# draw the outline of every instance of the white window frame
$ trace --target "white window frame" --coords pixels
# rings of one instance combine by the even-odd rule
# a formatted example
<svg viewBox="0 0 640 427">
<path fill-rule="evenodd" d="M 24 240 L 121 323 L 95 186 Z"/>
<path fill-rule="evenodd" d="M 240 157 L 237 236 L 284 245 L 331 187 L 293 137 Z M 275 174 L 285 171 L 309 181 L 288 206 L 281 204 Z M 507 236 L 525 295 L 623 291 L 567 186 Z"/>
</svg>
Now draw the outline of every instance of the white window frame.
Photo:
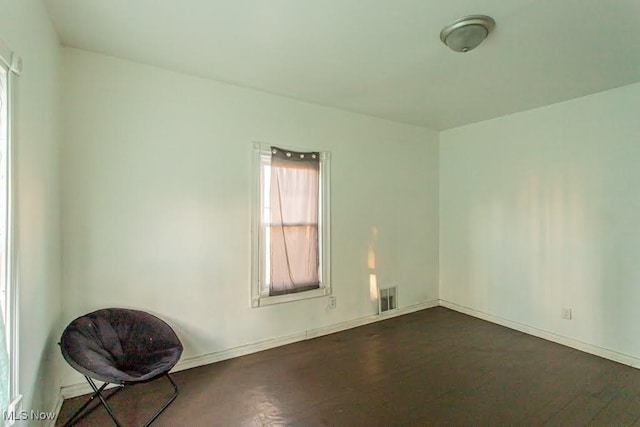
<svg viewBox="0 0 640 427">
<path fill-rule="evenodd" d="M 6 73 L 6 110 L 7 114 L 6 139 L 6 155 L 2 161 L 6 161 L 6 198 L 4 202 L 7 209 L 5 221 L 6 233 L 5 238 L 1 243 L 6 254 L 4 260 L 4 288 L 0 294 L 6 311 L 3 315 L 5 330 L 6 345 L 9 361 L 8 385 L 9 397 L 7 414 L 16 414 L 21 410 L 22 396 L 19 392 L 19 296 L 17 273 L 17 255 L 16 186 L 14 165 L 15 161 L 15 147 L 16 141 L 15 122 L 17 79 L 22 69 L 22 62 L 20 57 L 14 52 L 10 50 L 4 41 L 0 39 L 0 65 Z M 5 425 L 12 425 L 16 419 L 8 419 Z"/>
<path fill-rule="evenodd" d="M 311 298 L 323 297 L 331 294 L 330 265 L 330 163 L 331 157 L 329 152 L 320 151 L 320 178 L 318 229 L 320 262 L 320 288 L 291 294 L 272 296 L 268 296 L 268 288 L 264 282 L 265 270 L 264 261 L 261 255 L 263 246 L 268 237 L 263 233 L 262 212 L 265 206 L 263 202 L 264 195 L 263 188 L 265 183 L 262 177 L 265 163 L 271 163 L 271 146 L 275 145 L 281 148 L 296 151 L 318 151 L 295 147 L 291 147 L 278 144 L 271 144 L 260 142 L 254 142 L 253 147 L 252 178 L 252 250 L 251 307 L 257 307 Z"/>
</svg>

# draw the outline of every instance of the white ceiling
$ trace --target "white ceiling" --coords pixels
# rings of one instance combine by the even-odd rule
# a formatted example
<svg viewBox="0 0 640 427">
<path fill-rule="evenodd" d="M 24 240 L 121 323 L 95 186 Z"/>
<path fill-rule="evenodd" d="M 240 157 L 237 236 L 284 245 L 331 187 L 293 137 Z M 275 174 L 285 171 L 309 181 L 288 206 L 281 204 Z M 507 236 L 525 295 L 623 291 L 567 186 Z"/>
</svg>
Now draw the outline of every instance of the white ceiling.
<svg viewBox="0 0 640 427">
<path fill-rule="evenodd" d="M 441 130 L 541 106 L 640 81 L 640 0 L 198 0 L 44 0 L 64 45 L 115 56 L 337 108 Z M 439 41 L 439 32 L 445 24 L 467 14 L 488 14 L 496 20 L 496 29 L 480 47 L 466 54 L 452 52 Z"/>
</svg>

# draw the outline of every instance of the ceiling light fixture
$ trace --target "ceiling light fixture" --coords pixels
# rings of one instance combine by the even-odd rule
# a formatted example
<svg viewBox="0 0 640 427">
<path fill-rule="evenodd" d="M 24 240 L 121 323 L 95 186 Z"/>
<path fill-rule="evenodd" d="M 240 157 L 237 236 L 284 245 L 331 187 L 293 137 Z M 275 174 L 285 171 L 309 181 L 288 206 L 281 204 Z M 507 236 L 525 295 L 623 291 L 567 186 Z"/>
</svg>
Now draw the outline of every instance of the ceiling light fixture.
<svg viewBox="0 0 640 427">
<path fill-rule="evenodd" d="M 483 15 L 471 15 L 456 20 L 443 28 L 440 34 L 441 41 L 453 50 L 457 52 L 467 52 L 478 46 L 489 34 L 495 28 L 495 22 L 491 17 Z"/>
</svg>

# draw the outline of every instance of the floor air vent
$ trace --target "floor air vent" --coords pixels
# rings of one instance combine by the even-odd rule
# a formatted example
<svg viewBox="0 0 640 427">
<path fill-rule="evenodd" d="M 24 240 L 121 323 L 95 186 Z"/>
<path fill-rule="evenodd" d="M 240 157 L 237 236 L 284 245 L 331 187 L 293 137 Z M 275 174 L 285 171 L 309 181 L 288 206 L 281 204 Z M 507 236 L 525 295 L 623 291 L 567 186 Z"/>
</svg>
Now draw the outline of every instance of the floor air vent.
<svg viewBox="0 0 640 427">
<path fill-rule="evenodd" d="M 380 288 L 378 302 L 379 300 L 379 312 L 380 314 L 397 308 L 397 286 L 394 286 L 386 288 Z"/>
</svg>

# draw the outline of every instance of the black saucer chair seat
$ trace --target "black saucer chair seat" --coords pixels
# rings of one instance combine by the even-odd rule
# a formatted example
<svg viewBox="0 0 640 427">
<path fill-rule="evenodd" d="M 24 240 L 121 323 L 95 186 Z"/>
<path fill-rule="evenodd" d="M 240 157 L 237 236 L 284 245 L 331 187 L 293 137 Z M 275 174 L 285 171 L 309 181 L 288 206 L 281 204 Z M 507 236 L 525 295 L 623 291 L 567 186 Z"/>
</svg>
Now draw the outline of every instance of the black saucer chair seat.
<svg viewBox="0 0 640 427">
<path fill-rule="evenodd" d="M 97 396 L 117 426 L 122 425 L 116 417 L 106 400 L 125 386 L 148 382 L 164 376 L 171 382 L 175 393 L 170 399 L 144 426 L 149 425 L 171 404 L 178 394 L 178 387 L 168 374 L 179 360 L 183 350 L 181 342 L 170 326 L 162 320 L 148 313 L 136 310 L 113 308 L 109 308 L 96 311 L 77 318 L 68 325 L 62 334 L 60 345 L 63 356 L 72 367 L 84 375 L 94 392 L 87 402 L 75 412 L 65 425 L 72 425 Z M 102 393 L 109 384 L 119 385 L 118 389 L 105 398 Z M 97 388 L 94 379 L 104 383 L 101 387 Z"/>
</svg>

